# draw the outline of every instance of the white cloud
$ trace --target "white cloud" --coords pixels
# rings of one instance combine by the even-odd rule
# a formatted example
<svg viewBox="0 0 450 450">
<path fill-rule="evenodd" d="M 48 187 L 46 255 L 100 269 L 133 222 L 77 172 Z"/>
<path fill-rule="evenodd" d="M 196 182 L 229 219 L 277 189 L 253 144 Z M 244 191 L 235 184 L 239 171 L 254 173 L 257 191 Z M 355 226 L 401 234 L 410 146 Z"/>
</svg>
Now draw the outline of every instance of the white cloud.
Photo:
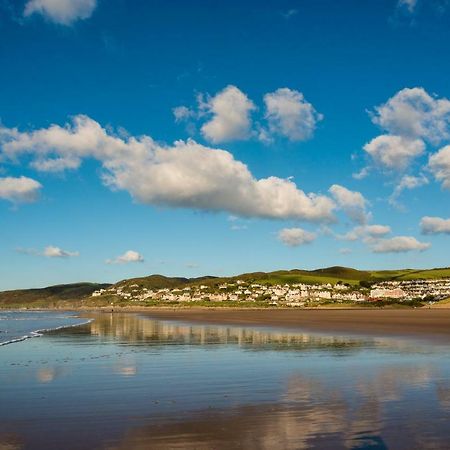
<svg viewBox="0 0 450 450">
<path fill-rule="evenodd" d="M 22 176 L 20 177 L 6 177 L 0 178 L 0 199 L 7 200 L 16 203 L 28 203 L 36 201 L 39 197 L 39 192 L 42 187 L 40 183 L 33 179 Z"/>
<path fill-rule="evenodd" d="M 172 111 L 176 122 L 181 122 L 195 117 L 196 115 L 195 111 L 194 111 L 189 108 L 185 106 L 178 106 L 172 109 Z"/>
<path fill-rule="evenodd" d="M 417 5 L 418 0 L 398 0 L 398 7 L 406 9 L 408 12 L 412 14 L 415 10 Z"/>
<path fill-rule="evenodd" d="M 338 250 L 341 255 L 348 255 L 352 253 L 352 250 L 349 248 L 341 248 Z"/>
<path fill-rule="evenodd" d="M 201 94 L 197 95 L 197 108 L 190 108 L 186 106 L 179 106 L 173 109 L 173 114 L 176 122 L 203 119 L 207 121 L 199 128 L 202 135 L 206 140 L 215 144 L 237 140 L 245 140 L 256 138 L 262 142 L 269 144 L 273 142 L 275 136 L 283 136 L 292 141 L 303 141 L 312 137 L 317 124 L 323 118 L 305 98 L 301 92 L 287 88 L 280 88 L 275 91 L 264 95 L 265 115 L 259 121 L 253 122 L 252 116 L 258 109 L 250 98 L 236 86 L 229 85 L 214 96 Z"/>
<path fill-rule="evenodd" d="M 428 167 L 434 176 L 436 180 L 442 182 L 442 186 L 447 189 L 450 189 L 450 144 L 441 149 L 436 153 L 430 156 L 429 160 Z"/>
<path fill-rule="evenodd" d="M 407 169 L 415 159 L 424 154 L 427 144 L 436 145 L 450 138 L 450 100 L 443 98 L 438 98 L 429 94 L 422 88 L 415 87 L 402 89 L 398 92 L 385 103 L 375 108 L 371 114 L 372 122 L 387 132 L 373 139 L 365 145 L 364 149 L 373 160 L 375 164 L 383 169 L 401 171 Z M 361 178 L 368 173 L 369 168 L 365 168 L 360 174 Z"/>
<path fill-rule="evenodd" d="M 335 184 L 329 190 L 333 197 L 337 203 L 353 221 L 362 224 L 366 223 L 370 217 L 370 214 L 366 211 L 367 201 L 361 193 L 356 191 L 352 191 L 342 186 Z"/>
<path fill-rule="evenodd" d="M 414 159 L 424 153 L 425 145 L 423 141 L 419 139 L 409 139 L 401 136 L 391 135 L 380 135 L 372 140 L 364 146 L 364 150 L 371 156 L 375 163 L 383 168 L 390 170 L 405 170 Z"/>
<path fill-rule="evenodd" d="M 318 121 L 322 120 L 323 116 L 317 113 L 312 104 L 306 101 L 302 93 L 298 91 L 287 88 L 281 88 L 271 93 L 267 93 L 264 97 L 264 101 L 266 108 L 265 118 L 267 119 L 270 133 L 277 134 L 286 137 L 292 141 L 301 141 L 306 140 L 312 137 Z"/>
<path fill-rule="evenodd" d="M 250 136 L 251 124 L 250 114 L 255 108 L 253 102 L 240 90 L 236 86 L 229 85 L 224 89 L 213 97 L 209 98 L 206 102 L 201 102 L 201 109 L 212 115 L 212 118 L 201 127 L 202 134 L 205 139 L 215 144 L 229 141 L 246 139 Z"/>
<path fill-rule="evenodd" d="M 420 223 L 421 231 L 424 234 L 430 235 L 435 234 L 450 234 L 450 219 L 445 219 L 438 217 L 434 217 L 426 216 L 422 218 Z"/>
<path fill-rule="evenodd" d="M 44 256 L 50 258 L 65 258 L 79 256 L 79 252 L 73 252 L 62 250 L 61 248 L 54 246 L 47 246 L 44 250 L 42 254 Z"/>
<path fill-rule="evenodd" d="M 296 186 L 292 180 L 275 177 L 256 179 L 242 162 L 235 160 L 232 154 L 226 151 L 203 146 L 192 140 L 175 142 L 171 147 L 157 143 L 149 136 L 118 136 L 102 127 L 95 121 L 86 116 L 79 115 L 63 127 L 56 125 L 30 132 L 21 132 L 16 129 L 0 128 L 0 143 L 3 149 L 2 157 L 16 159 L 25 154 L 31 155 L 32 163 L 39 170 L 60 170 L 79 167 L 84 158 L 93 158 L 101 161 L 104 171 L 102 179 L 109 188 L 128 191 L 134 199 L 142 203 L 163 206 L 189 208 L 212 211 L 225 211 L 239 216 L 284 219 L 290 218 L 309 221 L 324 222 L 334 221 L 334 203 L 327 195 L 307 194 Z"/>
<path fill-rule="evenodd" d="M 390 233 L 391 229 L 389 226 L 377 224 L 373 224 L 371 225 L 357 226 L 344 235 L 337 235 L 336 237 L 341 240 L 350 241 L 354 241 L 361 240 L 367 243 L 373 242 L 373 240 L 384 236 Z"/>
<path fill-rule="evenodd" d="M 29 16 L 35 14 L 35 13 L 40 14 L 53 22 L 63 25 L 69 25 L 78 20 L 88 19 L 92 14 L 97 4 L 97 0 L 30 0 L 25 4 L 24 16 Z"/>
<path fill-rule="evenodd" d="M 113 259 L 110 259 L 106 260 L 107 265 L 108 264 L 123 264 L 137 262 L 139 263 L 144 262 L 144 258 L 141 254 L 137 252 L 132 250 L 128 250 L 123 254 Z"/>
<path fill-rule="evenodd" d="M 445 98 L 439 99 L 431 96 L 422 88 L 404 88 L 397 93 L 385 103 L 375 108 L 375 112 L 372 116 L 372 121 L 393 135 L 401 136 L 408 139 L 413 140 L 418 138 L 427 140 L 433 143 L 438 143 L 450 137 L 450 100 Z"/>
<path fill-rule="evenodd" d="M 398 183 L 389 199 L 390 204 L 398 206 L 397 200 L 401 194 L 404 190 L 410 190 L 415 189 L 424 185 L 428 184 L 428 179 L 424 175 L 416 176 L 404 175 L 401 179 L 399 183 Z"/>
<path fill-rule="evenodd" d="M 388 239 L 379 239 L 373 244 L 371 248 L 374 253 L 400 253 L 414 251 L 423 251 L 429 248 L 432 244 L 418 241 L 416 238 L 409 236 L 398 236 Z"/>
<path fill-rule="evenodd" d="M 278 235 L 278 239 L 283 243 L 288 246 L 294 247 L 310 243 L 314 241 L 317 237 L 315 233 L 308 232 L 300 228 L 286 228 L 279 231 Z"/>
</svg>

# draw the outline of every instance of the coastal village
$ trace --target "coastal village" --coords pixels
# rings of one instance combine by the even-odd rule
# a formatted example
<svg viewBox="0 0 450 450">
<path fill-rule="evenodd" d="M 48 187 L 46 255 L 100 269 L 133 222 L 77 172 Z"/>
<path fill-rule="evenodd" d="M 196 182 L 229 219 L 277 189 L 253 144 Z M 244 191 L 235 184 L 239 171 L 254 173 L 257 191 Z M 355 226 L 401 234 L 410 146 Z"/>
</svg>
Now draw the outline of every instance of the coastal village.
<svg viewBox="0 0 450 450">
<path fill-rule="evenodd" d="M 118 285 L 92 292 L 92 297 L 103 297 L 113 300 L 141 303 L 157 303 L 242 302 L 265 302 L 272 306 L 302 307 L 334 303 L 358 303 L 388 301 L 404 302 L 416 300 L 424 302 L 434 302 L 450 297 L 450 278 L 439 279 L 398 281 L 385 281 L 373 284 L 362 284 L 353 286 L 344 282 L 321 284 L 308 284 L 302 283 L 292 284 L 268 285 L 240 280 L 214 285 L 200 284 L 173 288 L 151 289 L 143 287 L 138 284 Z"/>
</svg>

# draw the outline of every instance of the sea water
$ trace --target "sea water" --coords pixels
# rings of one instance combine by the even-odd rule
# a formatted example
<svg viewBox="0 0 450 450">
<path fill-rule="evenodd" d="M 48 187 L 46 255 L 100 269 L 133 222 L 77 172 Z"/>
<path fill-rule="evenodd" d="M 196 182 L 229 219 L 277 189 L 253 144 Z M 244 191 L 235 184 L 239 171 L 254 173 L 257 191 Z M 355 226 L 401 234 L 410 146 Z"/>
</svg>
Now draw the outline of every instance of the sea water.
<svg viewBox="0 0 450 450">
<path fill-rule="evenodd" d="M 64 327 L 78 325 L 86 322 L 86 319 L 80 319 L 75 312 L 34 311 L 0 311 L 0 345 L 3 345 L 24 340 L 33 337 L 40 337 L 44 331 L 52 330 Z"/>
</svg>

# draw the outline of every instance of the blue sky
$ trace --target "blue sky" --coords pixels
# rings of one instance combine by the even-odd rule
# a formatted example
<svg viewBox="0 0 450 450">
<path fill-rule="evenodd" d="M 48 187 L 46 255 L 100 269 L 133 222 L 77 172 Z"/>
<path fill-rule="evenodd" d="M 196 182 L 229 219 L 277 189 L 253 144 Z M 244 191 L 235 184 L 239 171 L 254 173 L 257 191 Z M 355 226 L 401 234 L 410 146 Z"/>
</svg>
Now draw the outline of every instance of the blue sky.
<svg viewBox="0 0 450 450">
<path fill-rule="evenodd" d="M 234 274 L 250 271 L 347 265 L 363 269 L 379 268 L 448 266 L 450 157 L 450 89 L 448 85 L 450 38 L 450 8 L 445 1 L 405 0 L 320 0 L 255 2 L 83 0 L 1 0 L 0 11 L 0 288 L 9 289 L 78 281 L 111 281 L 154 273 L 189 276 Z"/>
</svg>

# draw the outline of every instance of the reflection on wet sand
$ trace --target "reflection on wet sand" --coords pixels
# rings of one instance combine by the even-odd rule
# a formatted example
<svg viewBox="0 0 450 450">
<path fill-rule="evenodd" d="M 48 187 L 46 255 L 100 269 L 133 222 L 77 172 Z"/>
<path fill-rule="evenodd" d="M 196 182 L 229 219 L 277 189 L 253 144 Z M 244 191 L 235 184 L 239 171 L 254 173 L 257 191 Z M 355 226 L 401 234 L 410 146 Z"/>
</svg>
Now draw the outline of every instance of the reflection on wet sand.
<svg viewBox="0 0 450 450">
<path fill-rule="evenodd" d="M 64 329 L 13 347 L 3 349 L 11 364 L 0 366 L 0 403 L 7 407 L 0 411 L 0 450 L 24 448 L 52 449 L 107 448 L 112 450 L 177 448 L 182 449 L 286 448 L 357 449 L 412 449 L 445 448 L 450 440 L 450 362 L 448 349 L 438 352 L 435 346 L 421 347 L 403 341 L 309 335 L 281 330 L 201 325 L 159 321 L 133 314 L 100 314 L 94 314 L 95 322 L 76 328 Z"/>
<path fill-rule="evenodd" d="M 96 320 L 87 328 L 91 334 L 125 343 L 136 344 L 146 344 L 151 343 L 203 345 L 220 344 L 225 344 L 243 346 L 253 346 L 257 349 L 264 350 L 266 345 L 273 346 L 279 346 L 280 350 L 295 349 L 302 347 L 306 349 L 312 349 L 316 346 L 323 346 L 332 349 L 359 348 L 362 341 L 366 346 L 368 341 L 332 336 L 325 336 L 296 333 L 285 331 L 266 330 L 237 327 L 222 327 L 203 325 L 192 325 L 154 320 L 131 314 L 99 314 L 94 316 Z"/>
<path fill-rule="evenodd" d="M 54 366 L 52 367 L 42 367 L 37 370 L 36 377 L 40 383 L 49 383 L 62 376 L 66 375 L 70 372 L 70 368 L 58 366 Z"/>
<path fill-rule="evenodd" d="M 188 415 L 182 421 L 177 417 L 168 417 L 161 421 L 151 421 L 146 425 L 129 430 L 119 444 L 109 447 L 114 450 L 137 449 L 212 449 L 270 449 L 279 448 L 306 449 L 310 448 L 331 449 L 429 449 L 444 448 L 450 433 L 440 424 L 430 424 L 426 434 L 423 427 L 426 420 L 419 409 L 402 411 L 403 417 L 392 415 L 384 398 L 373 395 L 387 375 L 382 371 L 364 386 L 365 395 L 359 393 L 351 399 L 337 386 L 329 386 L 317 380 L 297 376 L 289 380 L 287 392 L 279 402 L 257 406 L 243 406 L 221 410 L 207 410 Z M 404 390 L 424 381 L 421 374 L 417 379 L 412 375 L 405 382 Z M 399 419 L 406 422 L 401 433 L 398 427 Z M 397 396 L 397 407 L 406 399 Z M 388 377 L 394 376 L 395 371 L 391 370 Z"/>
</svg>

